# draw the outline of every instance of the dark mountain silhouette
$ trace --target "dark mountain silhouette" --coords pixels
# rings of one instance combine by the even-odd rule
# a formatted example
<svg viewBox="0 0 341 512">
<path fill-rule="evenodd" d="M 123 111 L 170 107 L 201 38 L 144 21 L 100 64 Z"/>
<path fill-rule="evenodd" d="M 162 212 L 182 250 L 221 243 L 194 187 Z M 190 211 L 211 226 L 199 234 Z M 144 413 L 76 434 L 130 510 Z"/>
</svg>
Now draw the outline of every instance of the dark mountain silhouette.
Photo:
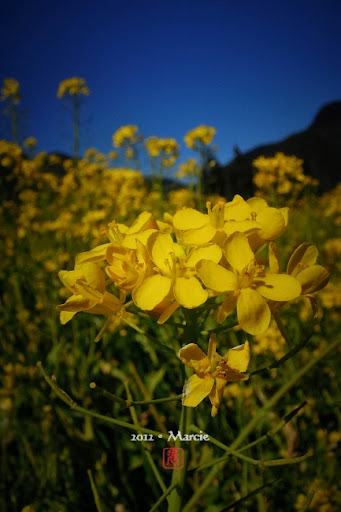
<svg viewBox="0 0 341 512">
<path fill-rule="evenodd" d="M 255 170 L 252 165 L 253 160 L 261 155 L 272 157 L 278 152 L 282 152 L 288 155 L 294 155 L 304 160 L 304 173 L 320 180 L 318 192 L 322 193 L 334 187 L 341 179 L 341 100 L 325 105 L 320 109 L 312 123 L 307 129 L 293 134 L 281 141 L 257 147 L 243 154 L 236 146 L 234 159 L 226 165 L 218 164 L 205 173 L 205 192 L 210 193 L 216 193 L 230 199 L 237 193 L 247 196 L 253 195 L 254 191 L 252 179 Z"/>
</svg>

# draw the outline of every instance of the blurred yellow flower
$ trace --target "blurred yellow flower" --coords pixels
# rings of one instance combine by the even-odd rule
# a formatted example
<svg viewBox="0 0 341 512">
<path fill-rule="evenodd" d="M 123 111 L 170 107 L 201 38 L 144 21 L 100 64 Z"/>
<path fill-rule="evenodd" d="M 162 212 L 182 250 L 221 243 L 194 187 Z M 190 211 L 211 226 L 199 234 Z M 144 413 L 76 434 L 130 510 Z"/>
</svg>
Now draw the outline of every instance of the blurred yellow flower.
<svg viewBox="0 0 341 512">
<path fill-rule="evenodd" d="M 89 95 L 90 93 L 89 89 L 84 78 L 73 77 L 64 80 L 60 82 L 59 87 L 57 93 L 57 98 L 61 98 L 67 95 L 73 96 L 84 95 Z"/>
<path fill-rule="evenodd" d="M 187 147 L 191 149 L 199 149 L 203 146 L 207 146 L 210 145 L 217 131 L 212 127 L 204 125 L 201 125 L 197 127 L 188 131 L 184 138 L 184 141 Z"/>
<path fill-rule="evenodd" d="M 38 142 L 36 138 L 32 136 L 27 138 L 23 141 L 23 146 L 28 147 L 26 148 L 31 148 L 37 146 Z"/>
<path fill-rule="evenodd" d="M 127 144 L 134 144 L 138 141 L 137 140 L 136 134 L 139 128 L 135 125 L 127 125 L 119 128 L 112 136 L 113 144 L 116 147 L 122 147 Z"/>
<path fill-rule="evenodd" d="M 3 85 L 1 91 L 1 101 L 6 101 L 7 99 L 11 100 L 14 104 L 17 104 L 21 102 L 20 86 L 19 82 L 16 79 L 12 78 L 5 78 L 3 81 Z"/>
</svg>

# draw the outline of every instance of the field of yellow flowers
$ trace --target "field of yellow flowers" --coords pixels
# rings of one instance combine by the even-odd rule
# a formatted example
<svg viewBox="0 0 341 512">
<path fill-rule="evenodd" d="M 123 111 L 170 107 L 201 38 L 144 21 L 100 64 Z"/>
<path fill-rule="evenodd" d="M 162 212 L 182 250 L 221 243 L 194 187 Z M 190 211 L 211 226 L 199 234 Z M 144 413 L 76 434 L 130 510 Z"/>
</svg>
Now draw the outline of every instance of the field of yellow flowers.
<svg viewBox="0 0 341 512">
<path fill-rule="evenodd" d="M 54 154 L 34 153 L 35 140 L 28 138 L 23 148 L 12 142 L 0 141 L 1 192 L 1 387 L 0 404 L 1 458 L 1 511 L 66 512 L 73 510 L 106 512 L 183 511 L 296 511 L 337 512 L 341 507 L 341 491 L 338 474 L 341 442 L 340 390 L 341 238 L 341 185 L 320 197 L 313 193 L 315 182 L 303 174 L 301 160 L 281 153 L 272 158 L 259 157 L 254 163 L 255 197 L 243 197 L 243 190 L 230 201 L 220 197 L 205 197 L 201 191 L 205 151 L 212 143 L 216 130 L 205 125 L 189 131 L 184 142 L 199 155 L 177 165 L 180 147 L 176 140 L 153 137 L 143 140 L 136 126 L 124 126 L 113 134 L 114 149 L 105 156 L 92 147 L 80 158 L 64 159 Z M 143 146 L 150 158 L 151 183 L 140 173 L 138 147 Z M 176 169 L 178 178 L 186 178 L 184 188 L 167 191 L 164 178 Z M 114 166 L 119 152 L 125 157 L 126 166 Z"/>
</svg>

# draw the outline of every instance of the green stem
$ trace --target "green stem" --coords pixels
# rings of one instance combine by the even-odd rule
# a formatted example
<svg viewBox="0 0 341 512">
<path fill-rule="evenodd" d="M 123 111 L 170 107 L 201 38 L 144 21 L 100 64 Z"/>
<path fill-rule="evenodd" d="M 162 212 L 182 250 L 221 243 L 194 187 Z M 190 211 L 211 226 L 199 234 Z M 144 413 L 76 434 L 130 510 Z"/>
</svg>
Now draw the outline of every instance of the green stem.
<svg viewBox="0 0 341 512">
<path fill-rule="evenodd" d="M 168 440 L 169 435 L 160 432 L 145 428 L 141 427 L 136 427 L 135 425 L 119 420 L 114 419 L 86 409 L 82 407 L 78 406 L 76 402 L 72 400 L 70 396 L 58 386 L 46 372 L 43 367 L 41 362 L 38 362 L 37 365 L 40 369 L 46 381 L 61 400 L 65 402 L 71 409 L 85 415 L 94 417 L 104 422 L 109 423 L 141 433 L 145 433 L 154 435 L 164 439 Z"/>
<path fill-rule="evenodd" d="M 308 451 L 305 455 L 299 457 L 278 459 L 265 461 L 263 460 L 254 459 L 244 455 L 239 451 L 232 449 L 214 438 L 208 435 L 210 442 L 215 445 L 227 452 L 229 455 L 233 455 L 251 464 L 256 465 L 262 468 L 266 466 L 277 466 L 296 463 L 301 462 L 307 458 L 313 455 L 312 451 Z M 207 434 L 194 425 L 190 425 L 190 430 L 207 435 Z M 216 460 L 194 469 L 202 469 L 203 467 L 207 467 L 217 462 Z M 227 456 L 222 458 L 218 459 L 219 462 L 228 458 Z"/>
<path fill-rule="evenodd" d="M 161 504 L 169 495 L 177 485 L 177 483 L 172 483 L 170 487 L 168 487 L 168 488 L 154 505 L 150 510 L 149 512 L 154 512 L 158 509 Z"/>
<path fill-rule="evenodd" d="M 295 386 L 298 381 L 326 356 L 341 344 L 341 338 L 328 345 L 320 354 L 319 354 L 297 372 L 295 376 L 282 387 L 258 412 L 243 430 L 230 447 L 234 449 L 238 448 L 259 423 L 261 422 L 267 413 L 291 388 Z M 226 462 L 222 462 L 214 466 L 201 485 L 192 496 L 183 509 L 182 512 L 188 512 L 193 509 L 196 503 L 209 487 L 218 474 L 223 471 L 224 466 Z"/>
<path fill-rule="evenodd" d="M 109 392 L 98 386 L 95 382 L 90 382 L 90 388 L 95 390 L 99 392 L 100 394 L 113 401 L 128 408 L 137 405 L 148 405 L 158 403 L 162 403 L 167 402 L 176 401 L 182 398 L 182 394 L 165 398 L 146 400 L 139 401 L 129 400 L 125 400 Z"/>
<path fill-rule="evenodd" d="M 87 470 L 90 481 L 90 483 L 96 506 L 96 508 L 98 512 L 102 512 L 103 509 L 102 508 L 98 492 L 96 487 L 95 482 L 93 478 L 92 473 L 90 469 Z"/>
<path fill-rule="evenodd" d="M 182 449 L 184 449 L 184 464 L 182 468 L 173 470 L 172 481 L 172 486 L 174 486 L 174 490 L 171 494 L 169 500 L 168 512 L 181 512 L 182 510 L 183 492 L 185 483 L 188 461 L 189 451 L 189 447 L 186 442 L 186 446 Z M 179 426 L 179 431 L 183 434 L 189 433 L 189 426 L 193 413 L 193 409 L 182 405 L 182 408 Z M 175 448 L 180 448 L 181 444 L 181 440 L 177 439 L 175 443 Z"/>
</svg>

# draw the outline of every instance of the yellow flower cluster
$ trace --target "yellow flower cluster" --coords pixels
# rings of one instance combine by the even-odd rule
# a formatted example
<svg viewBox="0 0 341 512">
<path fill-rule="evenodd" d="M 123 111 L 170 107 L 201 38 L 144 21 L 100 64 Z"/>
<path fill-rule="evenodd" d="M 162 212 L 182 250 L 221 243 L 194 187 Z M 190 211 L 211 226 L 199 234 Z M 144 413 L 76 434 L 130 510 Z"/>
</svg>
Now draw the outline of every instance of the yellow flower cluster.
<svg viewBox="0 0 341 512">
<path fill-rule="evenodd" d="M 138 140 L 137 136 L 138 128 L 136 125 L 128 125 L 120 127 L 113 135 L 112 138 L 114 147 L 123 147 L 128 144 L 131 145 L 135 144 Z"/>
<path fill-rule="evenodd" d="M 89 89 L 84 78 L 77 77 L 74 77 L 63 80 L 61 83 L 60 81 L 59 87 L 57 93 L 57 98 L 61 98 L 67 95 L 73 96 L 86 95 L 86 96 L 90 94 Z"/>
<path fill-rule="evenodd" d="M 20 86 L 19 82 L 15 79 L 13 78 L 5 78 L 3 81 L 3 85 L 1 91 L 1 101 L 5 101 L 9 99 L 15 103 L 13 104 L 17 104 L 21 101 Z"/>
<path fill-rule="evenodd" d="M 254 183 L 261 192 L 262 196 L 266 196 L 270 199 L 271 195 L 277 197 L 282 196 L 286 197 L 289 193 L 291 197 L 297 197 L 307 185 L 318 186 L 318 181 L 304 174 L 303 167 L 303 161 L 294 156 L 288 156 L 280 152 L 273 157 L 269 157 L 261 156 L 253 161 L 253 165 L 257 170 L 253 178 Z"/>
<path fill-rule="evenodd" d="M 215 128 L 205 125 L 201 125 L 197 127 L 192 129 L 187 132 L 184 138 L 185 143 L 188 148 L 197 150 L 204 146 L 209 146 L 211 143 L 216 133 Z"/>
<path fill-rule="evenodd" d="M 303 294 L 308 295 L 324 287 L 330 275 L 323 267 L 316 265 L 317 249 L 313 244 L 301 244 L 294 252 L 289 261 L 286 273 L 281 272 L 278 247 L 272 242 L 286 230 L 288 213 L 287 208 L 277 209 L 269 207 L 263 199 L 254 197 L 246 201 L 240 196 L 235 196 L 231 202 L 218 204 L 213 207 L 208 203 L 208 213 L 204 214 L 192 208 L 179 209 L 173 217 L 165 213 L 165 222 L 156 221 L 149 212 L 143 212 L 130 227 L 123 224 L 111 223 L 107 232 L 110 242 L 77 256 L 75 269 L 81 271 L 83 264 L 93 263 L 92 272 L 84 277 L 89 294 L 93 293 L 99 301 L 96 305 L 103 304 L 105 291 L 102 279 L 100 288 L 97 274 L 100 264 L 117 290 L 115 294 L 131 295 L 133 301 L 138 308 L 157 318 L 159 323 L 163 323 L 180 307 L 187 309 L 199 308 L 210 298 L 221 297 L 216 320 L 221 323 L 236 310 L 239 325 L 246 332 L 255 335 L 265 332 L 269 326 L 272 312 L 278 310 L 284 302 L 293 300 Z M 73 311 L 84 311 L 82 287 L 76 289 L 78 298 Z M 269 245 L 268 259 L 257 259 L 255 252 L 265 244 Z M 104 307 L 103 314 L 110 317 L 110 311 Z M 115 305 L 111 314 L 118 313 Z M 59 306 L 62 311 L 69 306 Z"/>
<path fill-rule="evenodd" d="M 152 158 L 161 157 L 161 164 L 165 167 L 169 167 L 173 165 L 177 159 L 179 155 L 179 146 L 177 142 L 174 138 L 159 138 L 155 136 L 152 136 L 145 140 L 145 146 L 148 153 Z"/>
</svg>

